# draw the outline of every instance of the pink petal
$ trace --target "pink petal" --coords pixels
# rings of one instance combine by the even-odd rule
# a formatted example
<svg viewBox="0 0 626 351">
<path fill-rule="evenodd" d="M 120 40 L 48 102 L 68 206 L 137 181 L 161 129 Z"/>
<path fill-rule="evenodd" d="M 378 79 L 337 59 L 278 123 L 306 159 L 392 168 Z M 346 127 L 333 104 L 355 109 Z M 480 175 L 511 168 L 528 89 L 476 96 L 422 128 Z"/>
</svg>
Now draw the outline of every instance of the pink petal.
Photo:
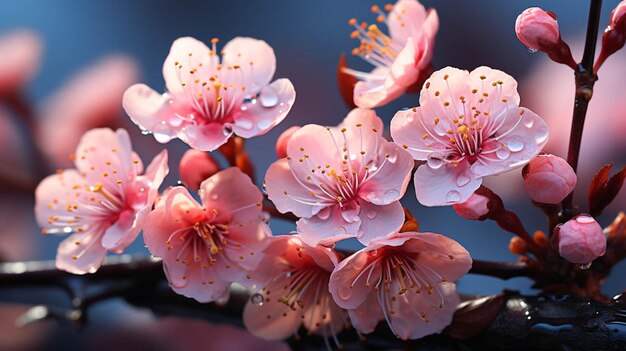
<svg viewBox="0 0 626 351">
<path fill-rule="evenodd" d="M 270 200 L 274 203 L 277 209 L 282 213 L 292 212 L 299 217 L 310 217 L 318 213 L 325 206 L 319 202 L 316 197 L 311 196 L 311 191 L 302 185 L 294 175 L 290 169 L 289 163 L 294 161 L 290 161 L 286 158 L 277 161 L 270 166 L 265 177 L 266 191 Z"/>
<path fill-rule="evenodd" d="M 0 59 L 0 94 L 4 94 L 21 88 L 32 79 L 39 69 L 43 47 L 42 39 L 34 32 L 27 30 L 21 30 L 6 34 L 0 38 L 0 52 L 2 52 Z"/>
<path fill-rule="evenodd" d="M 374 331 L 380 320 L 384 319 L 384 314 L 381 308 L 376 294 L 368 294 L 366 301 L 354 309 L 348 310 L 351 323 L 355 329 L 364 334 L 370 333 Z"/>
<path fill-rule="evenodd" d="M 321 218 L 319 214 L 309 218 L 302 218 L 296 223 L 300 236 L 305 243 L 310 246 L 323 245 L 336 242 L 354 236 L 357 232 L 360 225 L 360 221 L 346 222 L 341 213 L 341 208 L 337 205 L 329 207 L 330 213 L 327 218 Z"/>
<path fill-rule="evenodd" d="M 223 64 L 226 66 L 240 66 L 246 81 L 245 84 L 254 94 L 269 83 L 274 74 L 276 66 L 276 58 L 273 50 L 265 41 L 246 37 L 236 37 L 227 43 L 222 50 L 223 54 Z"/>
<path fill-rule="evenodd" d="M 378 205 L 386 205 L 398 200 L 403 196 L 406 191 L 414 164 L 414 162 L 410 154 L 397 145 L 380 138 L 378 150 L 371 150 L 378 153 L 379 159 L 385 159 L 384 164 L 380 166 L 378 170 L 372 172 L 373 176 L 370 176 L 362 185 L 359 190 L 359 197 L 372 203 Z"/>
<path fill-rule="evenodd" d="M 414 180 L 414 184 L 418 201 L 425 206 L 440 206 L 449 205 L 466 201 L 482 183 L 482 178 L 476 178 L 469 172 L 469 166 L 467 162 L 462 162 L 456 165 L 448 164 L 443 164 L 440 168 L 434 169 L 427 164 L 420 166 L 415 173 Z"/>
<path fill-rule="evenodd" d="M 405 87 L 403 86 L 392 84 L 387 84 L 389 75 L 389 71 L 387 68 L 379 67 L 371 72 L 372 77 L 362 81 L 358 81 L 355 86 L 354 93 L 354 104 L 362 108 L 373 108 L 382 106 L 399 97 L 404 93 Z"/>
<path fill-rule="evenodd" d="M 135 215 L 134 211 L 127 210 L 120 213 L 118 220 L 106 230 L 102 238 L 102 246 L 108 249 L 112 249 L 118 247 L 121 242 L 131 242 L 135 240 L 141 228 L 136 228 L 136 230 L 132 230 L 135 219 Z M 125 248 L 119 248 L 122 250 Z"/>
<path fill-rule="evenodd" d="M 518 106 L 520 102 L 520 98 L 517 89 L 518 85 L 516 80 L 513 77 L 502 71 L 485 66 L 481 66 L 473 70 L 470 74 L 470 78 L 475 85 L 481 84 L 481 76 L 485 76 L 488 84 L 484 84 L 483 92 L 489 93 L 489 96 L 498 97 L 499 99 L 506 98 L 508 102 Z M 493 86 L 492 82 L 499 81 L 503 82 L 497 86 Z"/>
<path fill-rule="evenodd" d="M 395 143 L 401 146 L 412 155 L 415 160 L 426 160 L 429 154 L 436 152 L 446 153 L 447 141 L 443 142 L 437 141 L 443 139 L 431 133 L 435 126 L 432 119 L 424 118 L 421 107 L 398 111 L 391 122 L 391 135 Z"/>
<path fill-rule="evenodd" d="M 360 218 L 361 222 L 358 233 L 357 238 L 362 244 L 367 245 L 373 240 L 377 238 L 384 237 L 398 231 L 402 227 L 405 218 L 403 208 L 398 200 L 387 205 L 375 205 L 365 201 L 361 201 L 361 213 Z"/>
<path fill-rule="evenodd" d="M 101 244 L 100 240 L 105 228 L 100 226 L 96 226 L 85 231 L 74 234 L 62 241 L 58 248 L 56 258 L 56 268 L 75 274 L 95 273 L 101 265 L 105 257 L 107 250 Z"/>
<path fill-rule="evenodd" d="M 175 115 L 174 107 L 167 95 L 160 94 L 144 84 L 135 84 L 126 90 L 124 94 L 122 103 L 125 111 L 130 117 L 132 121 L 142 129 L 154 133 L 156 140 L 162 143 L 165 143 L 176 137 L 180 129 L 180 125 L 169 123 L 174 118 L 178 119 Z"/>
<path fill-rule="evenodd" d="M 259 189 L 252 183 L 251 179 L 238 168 L 234 167 L 230 167 L 215 174 L 201 183 L 199 192 L 203 205 L 208 209 L 216 209 L 218 212 L 217 217 L 228 216 L 229 223 L 245 223 L 249 221 L 258 220 L 261 214 L 261 204 L 263 197 Z"/>
<path fill-rule="evenodd" d="M 107 178 L 125 181 L 130 181 L 136 176 L 136 172 L 133 162 L 133 154 L 128 133 L 123 129 L 119 129 L 115 132 L 107 128 L 93 129 L 84 134 L 77 148 L 75 164 L 77 169 L 85 174 L 85 178 L 94 185 L 98 183 L 102 182 L 104 186 L 114 194 L 119 193 L 121 188 L 114 181 L 106 182 Z"/>
<path fill-rule="evenodd" d="M 405 43 L 409 37 L 415 37 L 416 34 L 421 33 L 422 27 L 426 18 L 426 10 L 422 4 L 415 0 L 398 0 L 387 17 L 387 25 L 392 39 L 401 43 Z"/>
<path fill-rule="evenodd" d="M 67 170 L 60 173 L 51 175 L 43 179 L 38 186 L 35 192 L 36 205 L 35 206 L 35 214 L 37 222 L 41 227 L 48 228 L 53 228 L 58 226 L 49 222 L 52 216 L 57 216 L 59 217 L 67 215 L 67 210 L 66 205 L 71 204 L 79 203 L 79 197 L 74 187 L 77 186 L 82 189 L 88 185 L 87 181 L 75 170 Z"/>
<path fill-rule="evenodd" d="M 219 61 L 216 54 L 209 55 L 210 49 L 202 42 L 190 37 L 181 37 L 173 42 L 169 53 L 163 65 L 163 75 L 168 91 L 175 94 L 184 92 L 182 83 L 186 83 L 192 80 L 191 70 L 200 66 L 208 67 L 209 65 L 216 66 Z"/>
<path fill-rule="evenodd" d="M 168 281 L 179 281 L 181 280 L 187 282 L 182 286 L 177 286 L 172 283 L 172 290 L 179 294 L 196 300 L 201 303 L 216 301 L 228 293 L 228 289 L 230 286 L 230 281 L 222 280 L 215 269 L 202 269 L 201 265 L 197 264 L 189 265 L 184 272 L 184 275 L 179 278 L 172 276 L 178 272 L 171 271 L 169 267 L 176 264 L 181 265 L 181 263 L 168 261 Z"/>
<path fill-rule="evenodd" d="M 244 104 L 240 110 L 233 115 L 234 123 L 232 127 L 235 134 L 244 138 L 248 138 L 264 134 L 279 123 L 286 117 L 294 103 L 296 95 L 293 85 L 289 79 L 279 79 L 262 88 L 255 104 Z"/>
<path fill-rule="evenodd" d="M 374 257 L 369 255 L 366 250 L 357 252 L 341 261 L 334 270 L 329 281 L 329 290 L 337 304 L 343 308 L 350 310 L 356 309 L 364 303 L 368 298 L 368 296 L 371 292 L 371 287 L 366 286 L 366 279 L 357 279 L 362 271 L 367 268 L 367 272 L 365 277 L 370 276 L 369 282 L 378 282 L 381 272 L 380 265 L 376 264 Z M 374 266 L 371 274 L 369 274 L 369 266 L 373 262 Z"/>
<path fill-rule="evenodd" d="M 233 133 L 226 126 L 218 123 L 210 123 L 212 124 L 198 125 L 188 125 L 179 133 L 178 137 L 194 149 L 204 151 L 214 151 L 226 142 Z"/>
<path fill-rule="evenodd" d="M 473 96 L 472 89 L 481 87 L 473 86 L 474 82 L 469 80 L 469 72 L 451 67 L 446 67 L 435 72 L 426 81 L 420 93 L 420 104 L 423 115 L 432 120 L 438 117 L 443 124 L 447 121 L 447 117 L 451 115 L 455 117 L 460 114 L 465 113 L 459 100 L 461 96 L 468 98 Z M 444 106 L 445 101 L 451 104 L 448 107 Z"/>
<path fill-rule="evenodd" d="M 385 82 L 385 86 L 394 86 L 398 85 L 404 87 L 408 87 L 416 82 L 420 72 L 420 68 L 417 60 L 421 59 L 421 55 L 419 50 L 410 38 L 406 43 L 406 44 L 395 59 L 390 68 L 389 74 Z"/>
<path fill-rule="evenodd" d="M 500 153 L 492 153 L 490 157 L 483 159 L 486 163 L 478 162 L 472 165 L 472 171 L 476 176 L 493 175 L 500 174 L 522 166 L 539 154 L 548 141 L 548 127 L 542 119 L 530 110 L 523 108 L 516 108 L 514 109 L 509 109 L 505 117 L 506 119 L 502 127 L 496 132 L 502 137 L 498 141 L 504 152 Z"/>
</svg>

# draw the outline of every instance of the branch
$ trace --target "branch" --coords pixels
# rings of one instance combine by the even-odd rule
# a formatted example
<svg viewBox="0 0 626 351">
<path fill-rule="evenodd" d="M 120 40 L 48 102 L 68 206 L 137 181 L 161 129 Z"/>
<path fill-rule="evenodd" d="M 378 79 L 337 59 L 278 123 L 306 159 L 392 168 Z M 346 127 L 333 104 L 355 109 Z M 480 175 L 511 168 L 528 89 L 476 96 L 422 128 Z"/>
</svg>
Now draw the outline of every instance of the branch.
<svg viewBox="0 0 626 351">
<path fill-rule="evenodd" d="M 572 168 L 577 172 L 581 143 L 586 115 L 589 102 L 593 94 L 593 87 L 597 78 L 593 70 L 595 52 L 602 5 L 602 0 L 591 0 L 589 14 L 585 46 L 582 60 L 575 72 L 575 77 L 576 89 L 572 122 L 568 152 L 567 161 Z M 574 215 L 573 200 L 573 191 L 563 202 L 563 208 L 561 222 L 568 220 Z"/>
</svg>

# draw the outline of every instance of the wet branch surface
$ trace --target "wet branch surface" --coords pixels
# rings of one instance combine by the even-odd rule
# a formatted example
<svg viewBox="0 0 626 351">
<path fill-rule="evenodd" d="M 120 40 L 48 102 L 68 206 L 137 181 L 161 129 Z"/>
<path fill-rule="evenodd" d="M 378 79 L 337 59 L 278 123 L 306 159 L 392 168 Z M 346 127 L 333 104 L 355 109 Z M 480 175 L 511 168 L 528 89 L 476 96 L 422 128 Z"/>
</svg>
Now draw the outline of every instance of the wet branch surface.
<svg viewBox="0 0 626 351">
<path fill-rule="evenodd" d="M 607 302 L 576 298 L 525 297 L 513 292 L 506 292 L 500 295 L 473 299 L 468 297 L 455 316 L 454 322 L 440 335 L 431 336 L 417 341 L 404 342 L 395 338 L 383 322 L 374 333 L 361 340 L 353 329 L 348 329 L 340 334 L 340 341 L 346 350 L 378 350 L 392 348 L 412 350 L 438 349 L 445 350 L 480 350 L 487 347 L 492 350 L 536 349 L 541 350 L 605 350 L 611 347 L 626 348 L 626 298 L 619 297 Z M 89 306 L 108 299 L 120 298 L 134 306 L 148 308 L 158 315 L 174 315 L 201 319 L 241 326 L 242 309 L 249 298 L 249 291 L 233 284 L 230 301 L 222 305 L 202 304 L 174 293 L 167 284 L 160 260 L 145 257 L 111 256 L 96 273 L 79 276 L 57 270 L 52 261 L 0 263 L 0 301 L 37 304 L 38 313 L 26 314 L 20 322 L 26 324 L 42 319 L 52 319 L 81 326 L 89 320 Z M 532 274 L 533 270 L 524 264 L 475 261 L 471 273 L 495 276 L 505 279 Z M 293 349 L 304 350 L 325 349 L 323 339 L 300 332 L 300 336 L 289 341 Z M 65 304 L 59 302 L 64 294 L 67 298 Z"/>
</svg>

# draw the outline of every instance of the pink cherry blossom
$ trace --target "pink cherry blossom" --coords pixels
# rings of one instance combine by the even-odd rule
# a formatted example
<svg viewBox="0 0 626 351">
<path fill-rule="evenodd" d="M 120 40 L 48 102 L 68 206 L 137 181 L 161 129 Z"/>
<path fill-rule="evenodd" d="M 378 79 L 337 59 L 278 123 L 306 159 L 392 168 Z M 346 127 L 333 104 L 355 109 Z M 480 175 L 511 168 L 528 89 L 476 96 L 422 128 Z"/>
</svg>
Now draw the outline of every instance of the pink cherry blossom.
<svg viewBox="0 0 626 351">
<path fill-rule="evenodd" d="M 354 18 L 349 22 L 356 28 L 351 37 L 360 41 L 360 46 L 351 52 L 376 67 L 370 72 L 361 72 L 345 68 L 345 72 L 352 75 L 361 80 L 356 84 L 354 92 L 354 101 L 357 106 L 365 108 L 372 108 L 384 105 L 402 95 L 406 89 L 418 82 L 422 73 L 429 65 L 433 55 L 435 37 L 439 26 L 437 12 L 433 9 L 426 11 L 422 4 L 415 0 L 398 0 L 394 6 L 389 5 L 385 6 L 386 15 L 378 6 L 372 6 L 372 11 L 378 15 L 377 20 L 386 24 L 389 30 L 389 35 L 384 34 L 376 25 L 370 25 L 358 24 Z"/>
<path fill-rule="evenodd" d="M 557 204 L 564 200 L 574 189 L 577 182 L 577 178 L 576 174 L 572 168 L 566 161 L 559 157 L 547 154 L 545 155 L 540 155 L 533 159 L 528 165 L 524 175 L 524 187 L 533 200 L 540 203 L 551 204 Z"/>
<path fill-rule="evenodd" d="M 37 141 L 43 151 L 61 167 L 71 167 L 71 161 L 67 158 L 75 149 L 82 135 L 90 129 L 101 127 L 113 127 L 120 124 L 123 113 L 121 106 L 122 96 L 127 87 L 136 82 L 139 75 L 139 69 L 134 60 L 129 57 L 121 55 L 110 55 L 83 69 L 70 78 L 61 88 L 48 97 L 39 110 L 42 116 Z"/>
<path fill-rule="evenodd" d="M 434 73 L 425 83 L 420 95 L 420 107 L 397 112 L 391 123 L 391 134 L 395 142 L 402 146 L 417 160 L 424 160 L 428 162 L 418 168 L 414 177 L 417 199 L 425 206 L 437 206 L 465 202 L 481 184 L 483 177 L 500 174 L 523 166 L 539 153 L 548 140 L 548 127 L 542 119 L 530 110 L 520 107 L 516 81 L 504 72 L 486 67 L 480 67 L 470 72 L 448 67 Z"/>
<path fill-rule="evenodd" d="M 584 265 L 590 263 L 597 258 L 605 254 L 607 241 L 606 236 L 600 226 L 593 217 L 585 214 L 581 214 L 565 223 L 556 229 L 557 233 L 559 254 L 564 258 L 570 262 Z"/>
<path fill-rule="evenodd" d="M 490 199 L 486 196 L 485 196 L 474 193 L 464 202 L 455 204 L 452 206 L 456 213 L 463 218 L 471 220 L 476 220 L 483 219 L 489 212 L 488 204 Z"/>
<path fill-rule="evenodd" d="M 404 213 L 399 200 L 405 193 L 414 163 L 410 155 L 396 144 L 386 141 L 382 136 L 383 124 L 374 111 L 358 108 L 351 111 L 338 127 L 324 127 L 312 124 L 303 127 L 292 135 L 287 147 L 288 157 L 279 160 L 270 166 L 265 177 L 266 189 L 270 199 L 281 213 L 291 212 L 301 218 L 296 224 L 304 242 L 310 245 L 325 244 L 356 236 L 364 245 L 376 237 L 384 236 L 399 230 L 404 221 Z"/>
<path fill-rule="evenodd" d="M 200 187 L 200 184 L 206 179 L 220 171 L 220 167 L 217 161 L 212 156 L 205 152 L 193 149 L 189 149 L 184 154 L 179 163 L 179 173 L 183 183 L 187 188 L 197 192 Z"/>
<path fill-rule="evenodd" d="M 104 128 L 91 130 L 84 135 L 76 151 L 75 169 L 61 171 L 44 179 L 36 189 L 36 199 L 35 212 L 38 223 L 43 227 L 43 234 L 72 234 L 59 245 L 56 261 L 57 268 L 76 274 L 93 273 L 98 269 L 108 251 L 120 253 L 135 240 L 141 230 L 158 194 L 158 189 L 168 172 L 166 149 L 155 157 L 144 174 L 142 162 L 132 149 L 130 139 L 126 131 L 122 129 L 115 131 Z"/>
<path fill-rule="evenodd" d="M 244 310 L 243 319 L 245 325 L 252 334 L 268 340 L 280 340 L 296 334 L 302 324 L 310 332 L 324 337 L 328 345 L 330 336 L 339 346 L 336 336 L 347 324 L 347 316 L 344 310 L 337 306 L 328 290 L 329 278 L 338 261 L 337 254 L 331 249 L 323 246 L 309 247 L 297 236 L 285 236 L 274 237 L 264 251 L 264 257 L 253 274 L 261 283 L 261 289 L 251 297 Z"/>
<path fill-rule="evenodd" d="M 4 35 L 0 37 L 0 95 L 8 94 L 16 90 L 20 89 L 33 78 L 39 69 L 43 48 L 43 44 L 41 38 L 34 32 L 27 30 L 19 30 Z"/>
<path fill-rule="evenodd" d="M 263 197 L 260 191 L 244 173 L 233 167 L 219 172 L 202 182 L 199 193 L 202 204 L 193 199 L 184 187 L 176 187 L 168 190 L 157 203 L 154 210 L 148 216 L 143 234 L 146 246 L 153 256 L 162 258 L 165 272 L 172 289 L 179 294 L 204 302 L 214 301 L 227 297 L 231 282 L 245 283 L 247 279 L 247 271 L 254 268 L 258 262 L 259 255 L 255 255 L 263 241 L 269 234 L 269 228 L 262 219 L 261 201 Z"/>
<path fill-rule="evenodd" d="M 472 261 L 468 252 L 457 242 L 442 235 L 431 233 L 403 232 L 376 241 L 342 261 L 332 273 L 329 285 L 330 292 L 338 305 L 348 310 L 352 324 L 361 333 L 371 333 L 379 321 L 385 319 L 389 326 L 398 337 L 404 339 L 415 339 L 441 331 L 451 322 L 455 309 L 460 302 L 454 282 L 469 271 Z"/>
<path fill-rule="evenodd" d="M 295 100 L 295 91 L 289 79 L 279 79 L 269 84 L 275 70 L 276 60 L 273 49 L 264 41 L 242 37 L 233 38 L 221 51 L 221 61 L 218 54 L 217 39 L 213 39 L 211 48 L 194 38 L 184 37 L 174 42 L 163 66 L 163 73 L 168 93 L 161 95 L 142 83 L 129 88 L 124 95 L 123 106 L 133 121 L 143 129 L 153 133 L 156 140 L 163 143 L 177 137 L 196 149 L 204 151 L 213 151 L 226 142 L 233 133 L 241 137 L 248 138 L 266 133 L 285 118 Z"/>
</svg>

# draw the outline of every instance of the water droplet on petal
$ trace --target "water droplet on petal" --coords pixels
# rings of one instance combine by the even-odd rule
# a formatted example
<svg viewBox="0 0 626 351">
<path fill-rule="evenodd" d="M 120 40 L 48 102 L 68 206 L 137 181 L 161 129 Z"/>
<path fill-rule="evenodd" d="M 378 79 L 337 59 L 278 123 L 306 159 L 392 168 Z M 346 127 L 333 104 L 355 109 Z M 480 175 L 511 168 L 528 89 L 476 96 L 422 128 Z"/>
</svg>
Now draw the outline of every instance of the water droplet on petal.
<svg viewBox="0 0 626 351">
<path fill-rule="evenodd" d="M 224 125 L 223 134 L 226 136 L 228 136 L 232 134 L 232 127 L 228 125 L 226 125 L 225 127 Z"/>
<path fill-rule="evenodd" d="M 466 185 L 470 182 L 470 178 L 467 176 L 463 174 L 462 174 L 457 177 L 456 182 L 457 186 L 462 187 Z"/>
<path fill-rule="evenodd" d="M 447 134 L 447 132 L 444 127 L 443 127 L 441 123 L 438 123 L 434 128 L 435 133 L 440 136 L 443 136 Z"/>
<path fill-rule="evenodd" d="M 143 135 L 149 135 L 152 133 L 148 130 L 142 130 L 141 133 Z"/>
<path fill-rule="evenodd" d="M 585 270 L 590 268 L 592 264 L 591 262 L 590 263 L 582 264 L 581 263 L 578 267 L 582 270 Z"/>
<path fill-rule="evenodd" d="M 448 192 L 445 197 L 447 202 L 450 203 L 455 203 L 460 201 L 461 199 L 461 195 L 459 191 L 455 190 L 452 190 Z"/>
<path fill-rule="evenodd" d="M 406 116 L 406 122 L 411 123 L 414 121 L 414 118 L 412 114 L 410 114 Z"/>
<path fill-rule="evenodd" d="M 217 193 L 214 193 L 210 195 L 211 200 L 218 200 L 219 196 Z"/>
<path fill-rule="evenodd" d="M 587 224 L 592 223 L 596 220 L 592 217 L 587 215 L 581 215 L 576 218 L 576 221 L 581 224 Z"/>
<path fill-rule="evenodd" d="M 547 127 L 543 127 L 541 128 L 535 132 L 535 140 L 537 144 L 540 144 L 546 141 L 548 137 L 548 131 Z"/>
<path fill-rule="evenodd" d="M 274 120 L 272 119 L 261 119 L 257 121 L 257 125 L 260 130 L 265 130 L 271 127 L 274 122 Z"/>
<path fill-rule="evenodd" d="M 262 106 L 268 108 L 276 106 L 278 103 L 279 97 L 276 91 L 270 86 L 265 86 L 261 91 L 258 98 Z"/>
<path fill-rule="evenodd" d="M 392 189 L 388 190 L 387 190 L 384 195 L 384 201 L 387 203 L 396 200 L 400 195 L 399 191 Z"/>
<path fill-rule="evenodd" d="M 348 285 L 343 284 L 338 287 L 338 291 L 339 297 L 343 300 L 349 300 L 352 295 L 351 287 Z"/>
<path fill-rule="evenodd" d="M 371 210 L 367 212 L 367 216 L 369 219 L 373 219 L 377 216 L 377 212 L 373 210 Z"/>
<path fill-rule="evenodd" d="M 514 136 L 507 143 L 507 145 L 510 150 L 510 151 L 515 152 L 521 151 L 524 147 L 524 142 L 520 137 Z"/>
<path fill-rule="evenodd" d="M 528 47 L 527 46 L 527 51 L 532 54 L 537 52 L 538 50 L 534 48 Z"/>
<path fill-rule="evenodd" d="M 72 232 L 72 228 L 70 227 L 64 227 L 63 230 L 64 233 L 70 233 Z"/>
<path fill-rule="evenodd" d="M 522 123 L 528 128 L 532 128 L 532 127 L 534 124 L 534 118 L 528 114 L 526 114 L 523 119 Z"/>
<path fill-rule="evenodd" d="M 397 150 L 392 150 L 389 154 L 387 158 L 388 162 L 389 162 L 393 164 L 397 161 L 398 155 L 398 154 Z"/>
<path fill-rule="evenodd" d="M 378 249 L 374 249 L 369 251 L 368 252 L 369 255 L 374 257 L 378 256 L 379 252 L 378 253 Z"/>
<path fill-rule="evenodd" d="M 327 207 L 319 211 L 317 215 L 319 219 L 320 219 L 324 220 L 329 218 L 331 210 Z"/>
<path fill-rule="evenodd" d="M 153 134 L 155 139 L 160 143 L 165 143 L 169 142 L 172 138 L 171 134 L 170 133 L 172 132 L 169 127 L 164 124 L 157 124 L 153 129 Z"/>
<path fill-rule="evenodd" d="M 243 114 L 238 118 L 237 118 L 235 124 L 239 127 L 246 130 L 250 130 L 254 127 L 254 123 L 251 117 L 245 114 Z"/>
<path fill-rule="evenodd" d="M 499 147 L 496 152 L 496 156 L 500 159 L 505 159 L 509 157 L 510 155 L 510 150 L 506 147 Z"/>
<path fill-rule="evenodd" d="M 441 153 L 437 152 L 432 152 L 434 153 L 429 154 L 427 158 L 427 162 L 429 166 L 433 169 L 438 169 L 442 166 L 444 161 L 444 157 Z"/>
<path fill-rule="evenodd" d="M 250 298 L 250 302 L 254 305 L 258 306 L 262 306 L 264 303 L 264 296 L 258 293 L 254 293 Z"/>
</svg>

